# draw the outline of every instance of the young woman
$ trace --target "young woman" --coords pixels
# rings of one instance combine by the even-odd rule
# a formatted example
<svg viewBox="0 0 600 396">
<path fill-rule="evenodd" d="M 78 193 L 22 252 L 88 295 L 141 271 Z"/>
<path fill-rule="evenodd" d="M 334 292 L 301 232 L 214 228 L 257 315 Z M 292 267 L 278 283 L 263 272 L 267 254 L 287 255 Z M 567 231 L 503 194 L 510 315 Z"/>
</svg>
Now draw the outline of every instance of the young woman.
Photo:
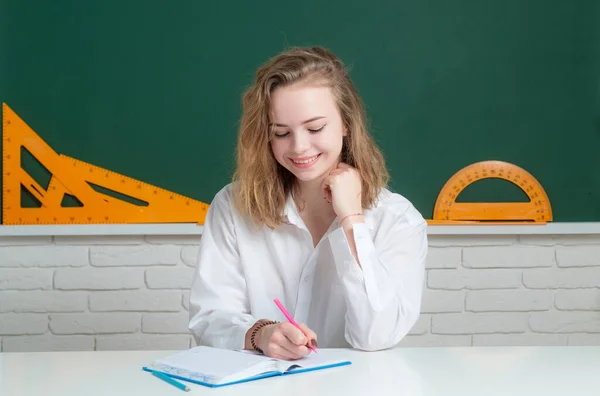
<svg viewBox="0 0 600 396">
<path fill-rule="evenodd" d="M 257 71 L 256 80 L 243 96 L 243 111 L 237 149 L 237 168 L 233 181 L 216 194 L 207 213 L 190 298 L 190 329 L 198 345 L 252 350 L 280 359 L 297 359 L 312 352 L 308 347 L 350 347 L 370 351 L 394 347 L 408 333 L 419 316 L 427 248 L 426 221 L 408 200 L 386 188 L 388 177 L 383 158 L 367 130 L 361 101 L 340 60 L 325 48 L 292 48 L 276 56 Z M 274 302 L 277 297 L 304 330 L 289 324 Z"/>
</svg>

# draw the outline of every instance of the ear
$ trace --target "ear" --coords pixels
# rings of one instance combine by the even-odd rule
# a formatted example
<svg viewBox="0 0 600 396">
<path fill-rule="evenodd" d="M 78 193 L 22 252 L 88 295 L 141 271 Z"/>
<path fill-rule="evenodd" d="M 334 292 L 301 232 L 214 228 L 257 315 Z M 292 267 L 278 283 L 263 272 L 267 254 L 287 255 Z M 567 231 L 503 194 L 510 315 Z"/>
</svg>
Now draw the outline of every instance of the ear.
<svg viewBox="0 0 600 396">
<path fill-rule="evenodd" d="M 343 134 L 343 136 L 348 136 L 348 131 L 347 127 L 344 127 Z"/>
</svg>

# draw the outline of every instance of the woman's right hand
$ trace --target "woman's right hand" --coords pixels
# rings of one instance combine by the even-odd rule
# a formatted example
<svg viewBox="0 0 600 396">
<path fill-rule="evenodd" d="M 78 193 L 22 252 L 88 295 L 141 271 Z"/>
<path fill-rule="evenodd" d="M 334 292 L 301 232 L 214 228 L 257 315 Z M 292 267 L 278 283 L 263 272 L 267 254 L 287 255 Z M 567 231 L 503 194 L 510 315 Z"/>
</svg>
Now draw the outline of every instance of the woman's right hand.
<svg viewBox="0 0 600 396">
<path fill-rule="evenodd" d="M 257 345 L 263 352 L 265 356 L 281 359 L 290 360 L 296 360 L 311 353 L 309 346 L 317 347 L 317 335 L 303 323 L 299 323 L 299 325 L 307 336 L 301 331 L 289 322 L 283 322 L 265 326 L 259 329 L 256 335 L 256 341 Z"/>
</svg>

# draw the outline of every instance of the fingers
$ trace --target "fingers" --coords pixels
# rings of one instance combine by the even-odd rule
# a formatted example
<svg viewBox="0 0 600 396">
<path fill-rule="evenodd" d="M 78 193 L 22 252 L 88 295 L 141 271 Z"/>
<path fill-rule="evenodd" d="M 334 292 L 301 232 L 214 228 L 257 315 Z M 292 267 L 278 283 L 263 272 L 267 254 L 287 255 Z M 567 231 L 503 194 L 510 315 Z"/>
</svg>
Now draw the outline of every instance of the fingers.
<svg viewBox="0 0 600 396">
<path fill-rule="evenodd" d="M 329 203 L 333 203 L 333 193 L 339 189 L 340 184 L 345 184 L 353 181 L 353 179 L 358 175 L 355 169 L 351 166 L 343 162 L 339 162 L 336 167 L 331 170 L 323 180 L 321 186 L 322 193 L 325 200 Z"/>
<path fill-rule="evenodd" d="M 264 351 L 266 355 L 275 358 L 289 360 L 295 360 L 312 353 L 308 346 L 317 347 L 317 334 L 309 328 L 304 323 L 299 323 L 300 329 L 288 322 L 283 322 L 273 327 L 268 335 L 268 339 L 265 346 Z"/>
<path fill-rule="evenodd" d="M 325 200 L 329 201 L 327 202 L 330 203 L 331 203 L 332 199 L 332 195 L 330 187 L 326 186 L 324 186 L 322 190 L 323 195 Z"/>
<path fill-rule="evenodd" d="M 282 335 L 285 339 L 280 341 L 280 345 L 284 348 L 295 357 L 304 356 L 310 353 L 310 351 L 307 346 L 309 341 L 302 331 L 293 325 L 289 323 L 282 323 L 281 329 L 282 331 Z"/>
<path fill-rule="evenodd" d="M 321 186 L 321 191 L 323 195 L 324 199 L 331 203 L 332 199 L 332 195 L 330 185 L 329 187 L 330 180 L 329 176 L 328 176 L 323 179 Z"/>
<path fill-rule="evenodd" d="M 286 322 L 280 324 L 281 331 L 286 338 L 292 343 L 299 346 L 307 344 L 308 340 L 301 330 L 296 327 L 290 323 Z"/>
<path fill-rule="evenodd" d="M 326 199 L 330 202 L 331 202 L 332 198 L 331 187 L 330 187 L 332 182 L 334 181 L 334 177 L 344 172 L 344 170 L 340 169 L 332 169 L 328 174 L 323 180 L 322 183 L 322 191 L 325 198 Z"/>
<path fill-rule="evenodd" d="M 298 346 L 292 343 L 288 339 L 280 341 L 282 342 L 277 345 L 279 349 L 278 348 L 279 353 L 291 359 L 297 359 L 307 355 L 311 352 L 307 346 L 303 345 Z"/>
<path fill-rule="evenodd" d="M 339 169 L 334 169 L 328 173 L 328 174 L 323 180 L 322 185 L 328 187 L 332 185 L 336 180 L 338 175 L 342 175 L 348 171 L 347 169 L 343 169 L 337 168 Z"/>
<path fill-rule="evenodd" d="M 307 347 L 303 346 L 299 347 L 292 344 L 288 340 L 283 342 L 284 344 L 280 344 L 274 343 L 270 351 L 272 357 L 289 360 L 294 360 L 299 359 L 306 355 L 310 353 L 310 351 Z M 286 343 L 291 350 L 286 348 Z"/>
<path fill-rule="evenodd" d="M 328 177 L 329 177 L 341 174 L 345 172 L 346 170 L 347 169 L 338 168 L 329 172 Z"/>
<path fill-rule="evenodd" d="M 298 324 L 306 335 L 309 341 L 309 346 L 311 346 L 316 348 L 317 346 L 317 337 L 316 333 L 309 328 L 304 324 L 302 323 L 298 323 Z"/>
<path fill-rule="evenodd" d="M 290 323 L 280 323 L 270 336 L 265 352 L 269 356 L 289 360 L 298 359 L 310 353 L 310 350 L 306 347 L 307 340 L 303 333 Z"/>
</svg>

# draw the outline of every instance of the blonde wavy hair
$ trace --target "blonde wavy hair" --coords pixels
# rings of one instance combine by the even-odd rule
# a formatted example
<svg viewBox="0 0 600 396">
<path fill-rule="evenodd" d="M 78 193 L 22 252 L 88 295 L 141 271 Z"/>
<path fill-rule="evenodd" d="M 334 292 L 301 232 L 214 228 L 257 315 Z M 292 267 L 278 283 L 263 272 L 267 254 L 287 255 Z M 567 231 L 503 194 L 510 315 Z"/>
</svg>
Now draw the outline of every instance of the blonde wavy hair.
<svg viewBox="0 0 600 396">
<path fill-rule="evenodd" d="M 242 112 L 236 152 L 236 169 L 233 176 L 233 192 L 234 202 L 241 214 L 249 216 L 256 225 L 277 228 L 284 220 L 284 209 L 288 194 L 293 193 L 294 175 L 278 163 L 273 155 L 270 144 L 273 132 L 269 127 L 269 121 L 271 94 L 275 88 L 299 82 L 327 84 L 332 91 L 348 134 L 344 139 L 341 160 L 357 169 L 362 179 L 362 208 L 371 208 L 381 189 L 387 185 L 389 177 L 384 158 L 367 129 L 364 107 L 355 87 L 349 77 L 341 60 L 330 51 L 322 47 L 294 47 L 279 54 L 269 60 L 257 70 L 255 82 L 243 93 Z"/>
</svg>

